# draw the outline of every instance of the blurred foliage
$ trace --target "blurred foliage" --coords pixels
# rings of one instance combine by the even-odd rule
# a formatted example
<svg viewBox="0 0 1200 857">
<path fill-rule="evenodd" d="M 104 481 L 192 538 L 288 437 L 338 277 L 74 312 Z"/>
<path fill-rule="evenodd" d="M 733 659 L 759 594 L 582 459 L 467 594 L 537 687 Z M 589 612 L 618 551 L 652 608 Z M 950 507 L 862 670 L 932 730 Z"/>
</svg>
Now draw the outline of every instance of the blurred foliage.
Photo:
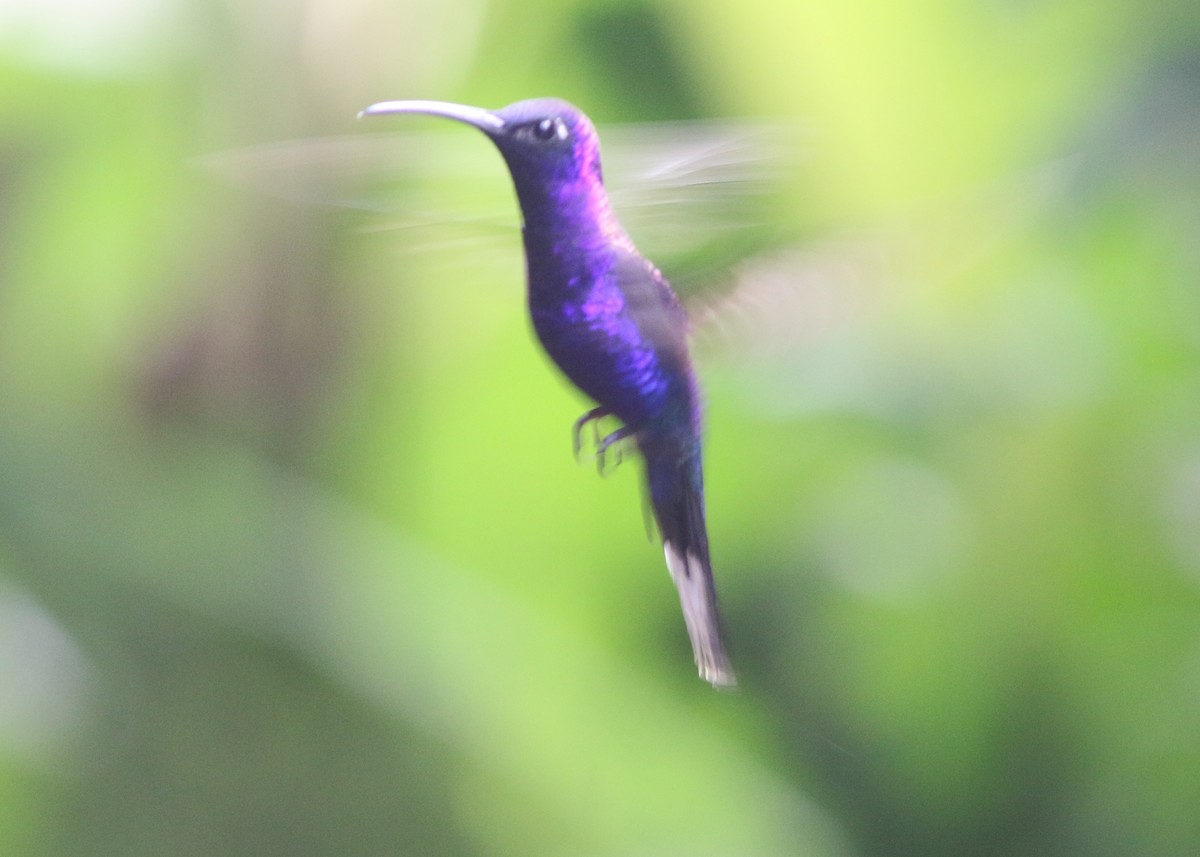
<svg viewBox="0 0 1200 857">
<path fill-rule="evenodd" d="M 1187 855 L 1200 843 L 1200 124 L 1200 12 L 1186 3 L 743 2 L 241 3 L 201 0 L 76 4 L 27 0 L 0 5 L 0 847 L 5 855 L 589 854 L 594 855 Z M 770 190 L 731 274 L 699 298 L 698 361 L 709 399 L 708 470 L 711 538 L 741 690 L 719 695 L 695 678 L 674 592 L 642 530 L 636 465 L 602 481 L 570 460 L 569 426 L 587 405 L 557 377 L 528 334 L 512 195 L 500 161 L 478 134 L 417 119 L 358 126 L 355 111 L 382 98 L 442 98 L 492 106 L 551 93 L 583 105 L 602 127 L 610 182 L 639 204 L 639 132 L 612 123 L 721 118 L 797 128 L 804 144 L 775 150 L 778 169 L 746 165 Z M 328 138 L 373 140 L 375 154 L 350 169 L 360 187 L 395 144 L 398 214 L 323 205 L 339 185 Z M 653 225 L 688 224 L 686 187 L 673 207 L 627 215 L 636 241 L 681 283 L 690 277 Z M 240 184 L 223 181 L 211 158 L 249 147 Z M 262 144 L 322 138 L 293 163 Z M 694 143 L 680 125 L 653 144 Z"/>
</svg>

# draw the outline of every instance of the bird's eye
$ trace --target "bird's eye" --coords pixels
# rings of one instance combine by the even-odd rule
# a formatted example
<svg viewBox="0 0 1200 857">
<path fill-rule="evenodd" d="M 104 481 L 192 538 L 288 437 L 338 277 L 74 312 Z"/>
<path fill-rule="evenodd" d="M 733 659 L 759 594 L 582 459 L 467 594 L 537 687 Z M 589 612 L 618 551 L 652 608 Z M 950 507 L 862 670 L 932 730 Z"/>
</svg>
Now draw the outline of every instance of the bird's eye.
<svg viewBox="0 0 1200 857">
<path fill-rule="evenodd" d="M 565 125 L 560 119 L 554 118 L 541 119 L 532 127 L 532 133 L 535 139 L 543 142 L 547 142 L 554 139 L 565 139 L 568 133 Z"/>
</svg>

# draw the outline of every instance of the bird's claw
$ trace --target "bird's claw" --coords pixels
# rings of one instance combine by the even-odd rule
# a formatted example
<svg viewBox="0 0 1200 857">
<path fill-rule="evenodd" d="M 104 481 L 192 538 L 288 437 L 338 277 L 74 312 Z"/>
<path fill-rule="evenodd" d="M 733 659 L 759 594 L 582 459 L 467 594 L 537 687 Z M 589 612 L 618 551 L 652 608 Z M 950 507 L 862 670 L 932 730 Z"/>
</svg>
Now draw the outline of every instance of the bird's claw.
<svg viewBox="0 0 1200 857">
<path fill-rule="evenodd" d="M 611 413 L 607 409 L 600 407 L 589 410 L 573 423 L 572 433 L 573 441 L 573 455 L 578 463 L 582 449 L 582 443 L 581 434 L 583 429 L 587 424 L 592 423 L 594 438 L 593 443 L 598 449 L 601 443 L 599 431 L 599 420 Z"/>
<path fill-rule="evenodd" d="M 605 478 L 623 462 L 623 450 L 621 445 L 616 446 L 614 452 L 615 460 L 609 468 L 607 456 L 609 448 L 631 436 L 634 431 L 627 426 L 623 426 L 605 437 L 597 446 L 596 451 L 597 468 L 600 475 Z"/>
<path fill-rule="evenodd" d="M 606 476 L 618 467 L 624 458 L 621 446 L 616 446 L 613 456 L 615 460 L 609 465 L 608 450 L 612 447 L 633 434 L 633 430 L 625 425 L 601 439 L 599 421 L 605 417 L 611 415 L 611 411 L 601 407 L 597 407 L 583 414 L 573 425 L 572 432 L 574 458 L 579 462 L 583 447 L 582 434 L 584 427 L 591 423 L 593 431 L 593 443 L 598 470 L 601 476 Z"/>
</svg>

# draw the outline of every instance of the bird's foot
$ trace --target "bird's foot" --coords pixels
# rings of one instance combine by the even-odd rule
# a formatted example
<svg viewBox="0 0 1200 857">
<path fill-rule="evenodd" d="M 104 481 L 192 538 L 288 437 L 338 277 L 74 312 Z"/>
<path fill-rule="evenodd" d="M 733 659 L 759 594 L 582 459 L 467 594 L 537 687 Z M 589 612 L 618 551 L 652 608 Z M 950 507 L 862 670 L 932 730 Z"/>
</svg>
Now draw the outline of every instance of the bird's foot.
<svg viewBox="0 0 1200 857">
<path fill-rule="evenodd" d="M 612 473 L 623 461 L 623 449 L 621 442 L 630 437 L 636 432 L 628 426 L 624 426 L 605 437 L 596 447 L 596 458 L 598 471 L 603 478 Z M 608 450 L 615 445 L 614 454 L 615 461 L 609 467 L 608 458 Z"/>
<path fill-rule="evenodd" d="M 636 432 L 628 426 L 624 426 L 601 438 L 599 423 L 603 418 L 611 415 L 611 411 L 601 406 L 584 413 L 573 425 L 572 431 L 574 456 L 576 461 L 580 460 L 583 447 L 582 433 L 585 427 L 591 423 L 593 436 L 592 444 L 599 474 L 606 477 L 619 466 L 623 459 L 623 452 L 620 442 L 632 436 Z M 614 447 L 611 457 L 608 450 Z"/>
<path fill-rule="evenodd" d="M 601 444 L 599 429 L 599 420 L 611 413 L 601 406 L 590 410 L 577 419 L 573 425 L 572 433 L 573 439 L 573 454 L 578 463 L 582 449 L 582 441 L 581 434 L 584 427 L 592 423 L 594 437 L 593 445 L 599 448 Z"/>
</svg>

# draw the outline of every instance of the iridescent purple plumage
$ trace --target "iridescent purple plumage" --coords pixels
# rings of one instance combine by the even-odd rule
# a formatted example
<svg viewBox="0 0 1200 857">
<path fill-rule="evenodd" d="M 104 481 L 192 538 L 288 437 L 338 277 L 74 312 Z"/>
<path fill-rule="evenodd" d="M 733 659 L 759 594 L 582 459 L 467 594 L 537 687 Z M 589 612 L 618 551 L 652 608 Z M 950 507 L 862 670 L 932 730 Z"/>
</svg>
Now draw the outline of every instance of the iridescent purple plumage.
<svg viewBox="0 0 1200 857">
<path fill-rule="evenodd" d="M 614 215 L 602 184 L 598 138 L 590 121 L 570 105 L 555 100 L 536 100 L 507 107 L 496 115 L 513 124 L 550 117 L 565 124 L 566 136 L 558 152 L 497 139 L 497 144 L 511 169 L 521 205 L 528 278 L 528 298 L 535 329 L 548 353 L 575 384 L 630 427 L 646 426 L 658 422 L 680 397 L 692 398 L 687 350 L 688 317 L 660 273 L 640 255 Z"/>
<path fill-rule="evenodd" d="M 700 675 L 715 685 L 733 685 L 734 677 L 721 641 L 705 522 L 701 460 L 701 402 L 688 351 L 688 316 L 660 271 L 640 255 L 614 215 L 603 186 L 598 137 L 588 117 L 569 104 L 552 98 L 519 102 L 495 112 L 439 102 L 387 102 L 368 108 L 364 113 L 429 113 L 463 121 L 482 129 L 498 147 L 512 174 L 522 213 L 530 314 L 540 342 L 565 375 L 600 406 L 576 423 L 576 433 L 584 423 L 611 413 L 625 424 L 601 444 L 602 450 L 617 439 L 633 438 L 645 461 L 651 502 L 662 538 L 668 568 L 677 587 Z"/>
</svg>

